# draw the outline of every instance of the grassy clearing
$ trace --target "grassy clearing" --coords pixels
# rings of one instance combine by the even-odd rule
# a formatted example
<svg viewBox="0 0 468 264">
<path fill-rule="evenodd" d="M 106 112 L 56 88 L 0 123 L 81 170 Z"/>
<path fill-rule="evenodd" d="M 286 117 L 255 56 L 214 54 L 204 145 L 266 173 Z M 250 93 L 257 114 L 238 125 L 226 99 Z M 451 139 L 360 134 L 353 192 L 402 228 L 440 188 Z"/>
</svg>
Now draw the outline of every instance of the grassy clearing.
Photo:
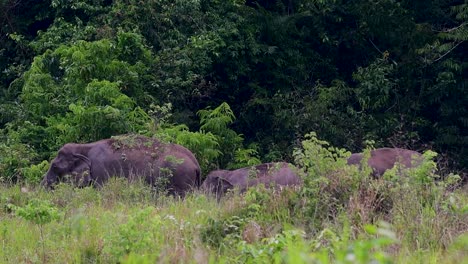
<svg viewBox="0 0 468 264">
<path fill-rule="evenodd" d="M 138 184 L 129 185 L 125 182 L 116 179 L 100 190 L 90 188 L 76 189 L 66 185 L 60 185 L 54 192 L 32 191 L 28 193 L 22 193 L 19 187 L 2 188 L 1 239 L 2 247 L 0 258 L 5 263 L 42 262 L 44 254 L 47 263 L 111 263 L 138 256 L 148 261 L 176 259 L 189 263 L 198 253 L 197 258 L 205 256 L 208 249 L 202 247 L 203 243 L 195 243 L 201 226 L 207 222 L 208 215 L 220 214 L 221 209 L 216 203 L 201 195 L 192 195 L 183 201 L 169 197 L 155 197 L 145 186 Z M 10 209 L 13 204 L 18 207 L 24 207 L 34 199 L 49 201 L 60 213 L 59 218 L 43 225 L 44 241 L 40 241 L 40 226 L 13 213 L 16 209 Z M 42 252 L 42 242 L 46 251 Z"/>
<path fill-rule="evenodd" d="M 372 219 L 361 216 L 362 208 L 357 209 L 356 202 L 352 198 L 347 208 L 336 216 L 310 218 L 307 214 L 307 201 L 300 195 L 301 190 L 268 191 L 261 188 L 251 190 L 244 195 L 231 194 L 220 202 L 196 192 L 183 199 L 155 195 L 145 186 L 137 183 L 130 185 L 121 180 L 113 180 L 101 190 L 91 188 L 77 189 L 62 184 L 54 192 L 44 192 L 33 188 L 27 193 L 22 192 L 19 186 L 1 187 L 0 262 L 5 263 L 147 263 L 161 262 L 178 263 L 342 263 L 366 263 L 373 260 L 383 263 L 461 263 L 468 259 L 468 220 L 466 208 L 451 208 L 426 207 L 419 204 L 407 204 L 407 197 L 401 196 L 402 204 L 395 204 L 390 214 L 380 214 Z M 24 208 L 34 200 L 49 201 L 52 208 L 56 208 L 60 216 L 41 226 L 17 214 L 15 208 Z M 459 205 L 468 204 L 468 194 L 460 190 L 450 194 L 450 200 Z M 365 218 L 368 222 L 358 222 Z"/>
<path fill-rule="evenodd" d="M 304 186 L 281 190 L 267 190 L 259 186 L 241 195 L 233 191 L 219 201 L 198 191 L 191 193 L 184 199 L 161 195 L 142 183 L 129 184 L 121 179 L 113 179 L 100 189 L 88 188 L 78 189 L 65 184 L 59 185 L 54 191 L 46 192 L 34 186 L 0 186 L 0 263 L 7 263 L 371 263 L 468 263 L 468 188 L 453 188 L 457 177 L 451 174 L 441 181 L 435 173 L 431 153 L 426 154 L 426 160 L 420 168 L 409 171 L 391 170 L 380 179 L 371 179 L 369 169 L 360 170 L 345 165 L 347 153 L 329 146 L 313 137 L 303 142 L 303 148 L 295 153 L 296 161 L 304 178 Z"/>
</svg>

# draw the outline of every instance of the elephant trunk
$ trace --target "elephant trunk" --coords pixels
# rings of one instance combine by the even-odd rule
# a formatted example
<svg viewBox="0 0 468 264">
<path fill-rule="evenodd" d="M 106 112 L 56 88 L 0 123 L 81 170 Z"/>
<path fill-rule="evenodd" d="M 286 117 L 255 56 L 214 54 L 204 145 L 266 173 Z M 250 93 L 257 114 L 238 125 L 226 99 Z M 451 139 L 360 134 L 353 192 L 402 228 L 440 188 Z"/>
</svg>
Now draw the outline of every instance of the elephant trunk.
<svg viewBox="0 0 468 264">
<path fill-rule="evenodd" d="M 57 176 L 50 168 L 48 171 L 41 182 L 41 186 L 46 188 L 47 189 L 51 189 L 53 184 L 55 184 L 57 180 Z"/>
</svg>

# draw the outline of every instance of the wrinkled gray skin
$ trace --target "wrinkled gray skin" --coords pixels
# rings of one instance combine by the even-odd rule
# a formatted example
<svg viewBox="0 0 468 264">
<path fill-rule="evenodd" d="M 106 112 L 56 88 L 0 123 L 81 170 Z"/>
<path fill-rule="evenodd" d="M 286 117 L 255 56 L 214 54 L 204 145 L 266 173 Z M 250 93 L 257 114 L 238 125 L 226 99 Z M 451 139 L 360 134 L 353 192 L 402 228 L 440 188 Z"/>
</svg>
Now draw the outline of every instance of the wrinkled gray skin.
<svg viewBox="0 0 468 264">
<path fill-rule="evenodd" d="M 371 156 L 368 161 L 369 168 L 372 168 L 374 177 L 378 177 L 383 175 L 387 169 L 392 169 L 397 161 L 404 167 L 409 168 L 413 168 L 419 166 L 423 160 L 422 155 L 415 151 L 405 149 L 397 148 L 380 148 L 371 151 Z M 350 165 L 356 165 L 361 166 L 361 161 L 363 157 L 363 153 L 354 153 L 348 158 L 347 163 Z"/>
<path fill-rule="evenodd" d="M 275 163 L 269 163 L 261 164 L 256 166 L 248 167 L 230 171 L 228 170 L 216 170 L 209 173 L 206 178 L 201 187 L 204 191 L 215 194 L 219 198 L 229 190 L 238 187 L 241 192 L 245 191 L 248 187 L 263 184 L 267 187 L 275 186 L 289 186 L 301 184 L 302 182 L 301 178 L 296 173 L 293 165 L 283 162 L 277 162 Z"/>
<path fill-rule="evenodd" d="M 91 185 L 100 186 L 111 177 L 124 177 L 131 181 L 141 179 L 153 186 L 162 177 L 168 177 L 167 186 L 171 194 L 183 195 L 189 190 L 200 185 L 200 166 L 193 154 L 187 149 L 179 145 L 162 143 L 154 139 L 141 136 L 130 136 L 128 145 L 112 138 L 86 144 L 76 144 L 72 143 L 66 144 L 60 149 L 56 158 L 51 162 L 51 166 L 41 182 L 43 186 L 49 188 L 60 181 L 70 181 L 76 186 L 82 187 Z"/>
</svg>

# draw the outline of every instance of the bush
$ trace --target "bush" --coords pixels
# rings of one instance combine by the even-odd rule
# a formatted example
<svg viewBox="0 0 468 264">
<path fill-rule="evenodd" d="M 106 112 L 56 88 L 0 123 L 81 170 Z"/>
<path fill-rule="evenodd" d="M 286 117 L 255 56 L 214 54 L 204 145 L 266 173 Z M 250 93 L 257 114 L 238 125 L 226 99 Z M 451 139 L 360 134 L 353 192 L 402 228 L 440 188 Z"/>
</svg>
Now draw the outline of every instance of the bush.
<svg viewBox="0 0 468 264">
<path fill-rule="evenodd" d="M 315 239 L 306 239 L 307 234 L 304 231 L 295 229 L 286 229 L 272 237 L 265 239 L 260 243 L 254 244 L 249 244 L 244 241 L 239 242 L 237 247 L 240 253 L 239 260 L 242 263 L 321 263 L 325 264 L 330 263 L 392 263 L 389 255 L 385 253 L 385 249 L 389 246 L 394 245 L 397 241 L 395 234 L 386 224 L 382 224 L 378 227 L 373 225 L 366 226 L 367 233 L 360 238 L 350 242 L 350 236 L 349 229 L 340 235 L 328 229 L 322 230 Z"/>
<path fill-rule="evenodd" d="M 152 105 L 152 109 L 149 112 L 152 119 L 150 123 L 150 133 L 155 134 L 159 139 L 176 143 L 184 146 L 191 150 L 197 158 L 203 171 L 208 172 L 214 169 L 223 168 L 237 168 L 261 163 L 258 157 L 258 152 L 253 148 L 245 148 L 243 145 L 243 137 L 228 127 L 234 122 L 235 116 L 228 103 L 223 103 L 214 109 L 205 109 L 198 112 L 200 119 L 200 130 L 196 132 L 191 132 L 186 125 L 176 125 L 168 123 L 171 113 L 172 105 L 168 104 L 161 106 Z"/>
<path fill-rule="evenodd" d="M 146 258 L 153 259 L 153 264 L 159 254 L 159 249 L 154 247 L 161 244 L 163 234 L 159 231 L 162 224 L 161 217 L 155 213 L 155 207 L 147 207 L 137 211 L 129 217 L 126 223 L 120 225 L 116 233 L 109 236 L 105 245 L 104 252 L 113 257 L 115 263 L 124 259 L 130 254 L 147 254 L 151 252 Z"/>
<path fill-rule="evenodd" d="M 42 179 L 46 173 L 49 168 L 49 162 L 47 161 L 42 161 L 42 162 L 36 165 L 32 165 L 29 167 L 22 170 L 23 175 L 24 179 L 27 183 L 36 184 L 38 184 Z"/>
<path fill-rule="evenodd" d="M 4 143 L 0 143 L 0 152 L 5 154 L 0 155 L 0 182 L 7 183 L 14 183 L 23 178 L 24 172 L 22 169 L 28 167 L 36 159 L 37 155 L 33 149 L 29 146 L 20 142 L 17 136 L 17 133 L 12 132 L 9 138 Z M 35 174 L 31 179 L 37 176 L 37 172 L 42 168 L 40 164 L 38 167 L 34 168 Z"/>
<path fill-rule="evenodd" d="M 319 225 L 321 221 L 329 219 L 334 219 L 345 210 L 351 197 L 356 194 L 362 186 L 366 186 L 369 181 L 369 175 L 359 173 L 357 169 L 346 165 L 347 159 L 350 155 L 349 151 L 328 146 L 328 142 L 324 141 L 318 139 L 315 133 L 310 133 L 302 143 L 303 148 L 294 150 L 294 156 L 297 164 L 304 172 L 304 183 L 301 191 L 302 201 L 300 206 L 302 207 L 310 221 Z"/>
<path fill-rule="evenodd" d="M 40 231 L 40 235 L 42 248 L 42 262 L 45 263 L 46 261 L 45 241 L 44 232 L 44 225 L 56 220 L 60 219 L 61 215 L 57 208 L 48 201 L 36 199 L 31 199 L 26 206 L 22 207 L 15 206 L 14 210 L 17 215 L 37 225 Z"/>
<path fill-rule="evenodd" d="M 21 103 L 16 119 L 8 124 L 5 133 L 6 143 L 0 144 L 1 153 L 12 153 L 7 157 L 0 157 L 0 174 L 7 180 L 22 179 L 21 169 L 26 168 L 30 180 L 35 181 L 37 168 L 28 168 L 34 162 L 50 158 L 51 154 L 64 144 L 71 142 L 90 142 L 109 137 L 113 135 L 144 130 L 150 118 L 142 108 L 149 98 L 145 91 L 146 79 L 149 65 L 143 65 L 141 61 L 150 62 L 150 52 L 146 49 L 138 35 L 134 33 L 118 32 L 116 40 L 78 41 L 68 46 L 63 45 L 53 50 L 48 50 L 43 54 L 35 57 L 30 69 L 21 77 L 24 83 L 20 97 Z M 140 51 L 137 56 L 128 57 L 128 48 Z"/>
<path fill-rule="evenodd" d="M 446 209 L 450 199 L 449 190 L 460 178 L 454 174 L 442 180 L 436 173 L 436 164 L 432 160 L 436 154 L 430 151 L 423 154 L 424 160 L 420 166 L 407 170 L 401 170 L 398 165 L 377 179 L 370 177 L 371 171 L 367 164 L 367 160 L 370 156 L 370 149 L 365 150 L 362 162 L 362 170 L 358 170 L 355 166 L 346 166 L 346 159 L 350 154 L 344 150 L 330 147 L 328 143 L 317 138 L 315 134 L 311 132 L 302 143 L 303 148 L 296 150 L 294 154 L 298 165 L 305 171 L 304 183 L 300 193 L 301 197 L 296 207 L 298 212 L 304 212 L 306 218 L 311 225 L 312 231 L 319 230 L 326 225 L 331 224 L 339 226 L 343 224 L 339 217 L 345 213 L 355 233 L 364 231 L 366 224 L 374 224 L 383 219 L 389 221 L 399 230 L 406 230 L 400 234 L 404 242 L 417 245 L 419 249 L 428 249 L 434 247 L 433 242 L 427 244 L 421 241 L 444 241 L 445 246 L 449 244 L 452 239 L 445 233 L 448 228 L 455 228 L 467 217 Z"/>
</svg>

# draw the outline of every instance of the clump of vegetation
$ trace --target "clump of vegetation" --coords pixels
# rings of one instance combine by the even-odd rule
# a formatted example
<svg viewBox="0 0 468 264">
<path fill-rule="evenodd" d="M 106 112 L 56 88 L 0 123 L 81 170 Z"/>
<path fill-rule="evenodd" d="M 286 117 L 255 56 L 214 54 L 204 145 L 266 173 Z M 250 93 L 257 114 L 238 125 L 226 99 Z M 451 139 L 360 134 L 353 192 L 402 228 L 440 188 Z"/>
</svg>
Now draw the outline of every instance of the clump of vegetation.
<svg viewBox="0 0 468 264">
<path fill-rule="evenodd" d="M 45 242 L 44 225 L 49 223 L 60 218 L 60 214 L 58 210 L 50 202 L 42 200 L 36 199 L 31 199 L 25 207 L 16 206 L 12 205 L 11 207 L 16 214 L 22 218 L 33 223 L 37 225 L 40 232 L 40 243 L 42 247 L 42 262 L 45 263 L 47 262 L 47 253 L 45 247 Z"/>
<path fill-rule="evenodd" d="M 49 162 L 44 160 L 40 163 L 36 165 L 32 165 L 28 168 L 24 168 L 22 172 L 23 176 L 24 174 L 24 179 L 26 183 L 34 184 L 38 184 L 43 178 L 49 168 Z"/>
<path fill-rule="evenodd" d="M 243 145 L 244 138 L 229 127 L 235 121 L 235 116 L 228 103 L 222 103 L 214 109 L 205 109 L 198 112 L 200 119 L 200 130 L 196 132 L 190 131 L 186 125 L 175 125 L 171 124 L 167 121 L 171 115 L 171 105 L 160 107 L 154 106 L 152 126 L 151 125 L 150 133 L 155 135 L 156 138 L 166 142 L 173 142 L 185 146 L 193 152 L 197 158 L 203 171 L 207 172 L 214 169 L 227 167 L 232 168 L 236 168 L 261 163 L 258 158 L 258 154 L 254 148 L 246 147 Z"/>
<path fill-rule="evenodd" d="M 131 214 L 126 223 L 119 225 L 117 232 L 106 239 L 107 243 L 104 252 L 112 257 L 115 262 L 119 262 L 124 256 L 128 256 L 130 253 L 138 255 L 146 255 L 145 259 L 155 261 L 157 258 L 160 251 L 158 248 L 154 248 L 155 245 L 161 245 L 163 234 L 161 228 L 163 222 L 160 217 L 152 207 L 148 207 Z"/>
<path fill-rule="evenodd" d="M 148 147 L 152 145 L 152 141 L 148 139 L 137 134 L 127 134 L 125 135 L 121 135 L 113 136 L 111 137 L 112 143 L 111 143 L 114 148 L 115 149 L 131 148 L 129 149 L 137 148 L 141 148 L 142 146 L 146 146 Z"/>
</svg>

